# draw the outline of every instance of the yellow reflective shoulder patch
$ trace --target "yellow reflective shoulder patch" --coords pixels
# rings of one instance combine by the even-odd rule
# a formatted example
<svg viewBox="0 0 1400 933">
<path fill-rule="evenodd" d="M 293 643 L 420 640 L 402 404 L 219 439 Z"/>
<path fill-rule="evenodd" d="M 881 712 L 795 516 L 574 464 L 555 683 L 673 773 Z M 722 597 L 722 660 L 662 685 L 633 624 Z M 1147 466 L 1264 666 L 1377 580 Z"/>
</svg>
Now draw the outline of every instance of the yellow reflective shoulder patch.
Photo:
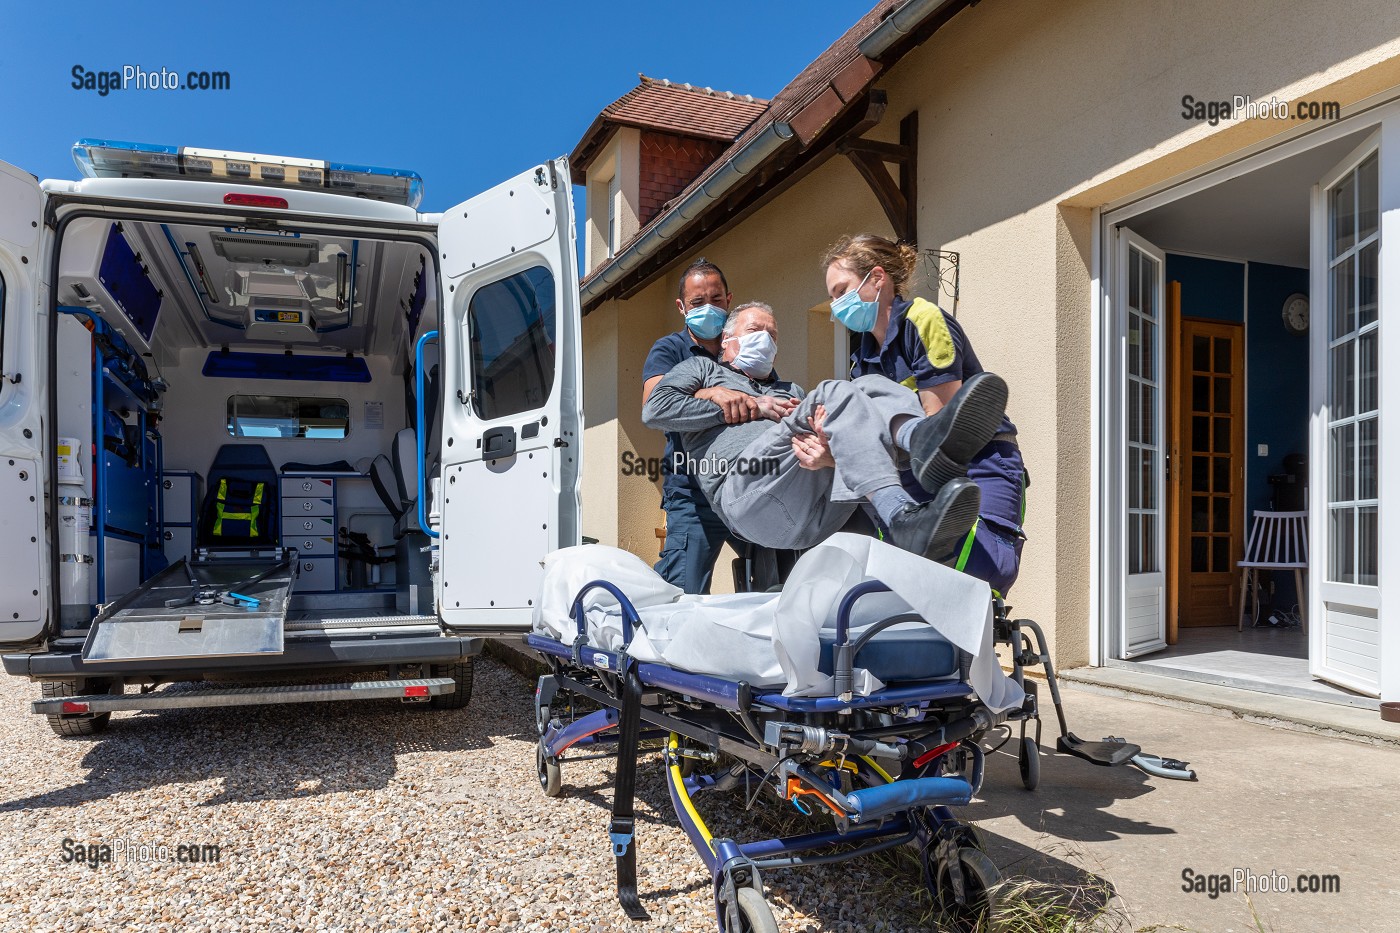
<svg viewBox="0 0 1400 933">
<path fill-rule="evenodd" d="M 937 369 L 946 369 L 954 363 L 956 356 L 956 349 L 943 312 L 937 305 L 922 298 L 915 298 L 907 312 L 907 317 L 917 330 L 924 345 L 926 353 L 933 367 Z"/>
</svg>

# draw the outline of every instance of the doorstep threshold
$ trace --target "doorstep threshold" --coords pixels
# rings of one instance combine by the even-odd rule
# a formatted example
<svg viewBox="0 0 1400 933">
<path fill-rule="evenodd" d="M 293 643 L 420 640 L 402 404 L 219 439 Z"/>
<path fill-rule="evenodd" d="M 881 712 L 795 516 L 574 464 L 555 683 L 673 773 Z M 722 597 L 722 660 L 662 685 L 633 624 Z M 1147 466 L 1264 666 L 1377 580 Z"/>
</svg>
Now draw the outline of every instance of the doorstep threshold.
<svg viewBox="0 0 1400 933">
<path fill-rule="evenodd" d="M 1400 725 L 1384 722 L 1376 709 L 1276 694 L 1146 671 L 1140 662 L 1117 662 L 1107 667 L 1081 667 L 1057 672 L 1061 680 L 1073 688 L 1144 700 L 1178 708 L 1188 708 L 1217 713 L 1272 727 L 1307 732 L 1371 744 L 1400 746 Z"/>
</svg>

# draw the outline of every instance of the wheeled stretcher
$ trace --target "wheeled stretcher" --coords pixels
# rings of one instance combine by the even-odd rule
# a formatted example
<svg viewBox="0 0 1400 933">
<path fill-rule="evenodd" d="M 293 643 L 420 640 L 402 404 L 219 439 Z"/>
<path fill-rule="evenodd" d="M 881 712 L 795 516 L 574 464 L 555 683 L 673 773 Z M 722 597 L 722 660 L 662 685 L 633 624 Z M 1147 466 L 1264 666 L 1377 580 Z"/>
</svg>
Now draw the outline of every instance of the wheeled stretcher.
<svg viewBox="0 0 1400 933">
<path fill-rule="evenodd" d="M 982 738 L 1006 720 L 1033 718 L 1035 697 L 998 669 L 990 651 L 994 602 L 985 584 L 869 539 L 839 535 L 798 562 L 782 593 L 688 598 L 666 590 L 634 556 L 590 545 L 551 555 L 534 632 L 526 640 L 552 667 L 537 685 L 538 777 L 547 796 L 562 793 L 562 761 L 605 756 L 617 759 L 610 838 L 616 860 L 619 901 L 630 918 L 645 918 L 635 885 L 638 854 L 632 798 L 641 743 L 660 740 L 669 791 L 679 821 L 713 876 L 715 908 L 721 931 L 776 929 L 760 880 L 762 871 L 841 861 L 906 844 L 916 847 L 926 887 L 944 910 L 964 916 L 982 910 L 999 875 L 969 826 L 954 816 L 982 781 Z M 829 816 L 831 829 L 751 842 L 715 836 L 700 813 L 708 796 L 738 790 L 750 801 L 766 793 L 804 813 Z"/>
</svg>

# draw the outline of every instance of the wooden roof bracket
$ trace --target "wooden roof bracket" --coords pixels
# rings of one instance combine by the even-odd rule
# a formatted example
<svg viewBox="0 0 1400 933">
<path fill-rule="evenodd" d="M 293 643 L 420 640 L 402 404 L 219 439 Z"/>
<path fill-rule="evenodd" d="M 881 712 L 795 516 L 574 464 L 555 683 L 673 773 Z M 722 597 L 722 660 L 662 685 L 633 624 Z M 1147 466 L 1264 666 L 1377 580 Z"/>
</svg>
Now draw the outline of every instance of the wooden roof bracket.
<svg viewBox="0 0 1400 933">
<path fill-rule="evenodd" d="M 871 91 L 866 117 L 844 138 L 836 144 L 836 151 L 846 156 L 869 186 L 886 215 L 898 239 L 913 245 L 917 240 L 917 110 L 900 121 L 899 144 L 865 139 L 860 136 L 879 123 L 885 108 L 885 93 L 877 89 Z M 889 164 L 897 166 L 897 179 L 890 174 Z"/>
</svg>

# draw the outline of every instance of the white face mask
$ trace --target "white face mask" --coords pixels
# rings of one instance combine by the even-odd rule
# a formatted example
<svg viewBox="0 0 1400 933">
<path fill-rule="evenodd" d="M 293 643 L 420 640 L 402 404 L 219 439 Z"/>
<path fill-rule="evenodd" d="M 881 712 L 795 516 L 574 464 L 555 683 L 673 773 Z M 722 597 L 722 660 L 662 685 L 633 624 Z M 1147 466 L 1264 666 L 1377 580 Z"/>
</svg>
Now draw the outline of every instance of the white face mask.
<svg viewBox="0 0 1400 933">
<path fill-rule="evenodd" d="M 741 336 L 726 338 L 725 342 L 737 341 L 738 347 L 730 365 L 753 378 L 764 379 L 772 372 L 777 346 L 770 334 L 766 331 L 755 331 Z"/>
</svg>

